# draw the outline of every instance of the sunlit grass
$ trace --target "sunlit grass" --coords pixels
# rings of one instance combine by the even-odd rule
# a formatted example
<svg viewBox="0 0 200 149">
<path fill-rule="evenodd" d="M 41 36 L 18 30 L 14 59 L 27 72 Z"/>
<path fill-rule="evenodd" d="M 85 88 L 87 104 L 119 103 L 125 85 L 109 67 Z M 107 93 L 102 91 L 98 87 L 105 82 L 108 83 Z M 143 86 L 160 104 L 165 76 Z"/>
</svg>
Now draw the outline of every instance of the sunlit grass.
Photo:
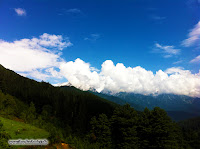
<svg viewBox="0 0 200 149">
<path fill-rule="evenodd" d="M 0 118 L 1 122 L 3 123 L 3 127 L 7 133 L 11 136 L 12 139 L 20 139 L 18 138 L 25 139 L 38 139 L 47 138 L 49 134 L 48 133 L 48 132 L 42 129 L 36 127 L 32 125 L 21 122 L 16 121 L 8 119 L 1 117 Z"/>
</svg>

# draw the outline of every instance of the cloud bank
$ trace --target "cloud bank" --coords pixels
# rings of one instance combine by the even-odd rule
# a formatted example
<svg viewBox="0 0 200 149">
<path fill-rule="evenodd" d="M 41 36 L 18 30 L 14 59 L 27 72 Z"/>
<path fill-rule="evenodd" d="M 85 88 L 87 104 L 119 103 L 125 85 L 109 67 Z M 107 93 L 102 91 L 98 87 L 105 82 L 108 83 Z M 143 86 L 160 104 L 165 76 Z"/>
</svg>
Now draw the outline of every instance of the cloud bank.
<svg viewBox="0 0 200 149">
<path fill-rule="evenodd" d="M 93 71 L 89 63 L 86 63 L 80 59 L 76 59 L 74 62 L 72 61 L 64 63 L 60 66 L 60 72 L 63 76 L 67 78 L 70 83 L 74 86 L 83 90 L 88 90 L 92 88 L 97 90 L 98 92 L 105 91 L 109 91 L 113 93 L 122 92 L 131 92 L 148 95 L 149 94 L 155 94 L 170 93 L 180 95 L 184 95 L 196 97 L 200 97 L 200 73 L 192 74 L 189 70 L 185 70 L 181 68 L 170 68 L 164 71 L 160 70 L 155 73 L 155 74 L 151 71 L 145 69 L 139 66 L 135 67 L 126 67 L 121 63 L 115 64 L 110 60 L 106 60 L 102 65 L 101 72 Z"/>
<path fill-rule="evenodd" d="M 147 95 L 150 94 L 155 94 L 170 93 L 180 95 L 185 95 L 195 97 L 200 97 L 200 73 L 192 74 L 189 70 L 185 70 L 182 68 L 170 68 L 164 71 L 159 69 L 156 73 L 145 69 L 140 66 L 134 67 L 126 67 L 121 63 L 114 64 L 111 60 L 107 60 L 102 63 L 100 71 L 90 65 L 79 58 L 74 61 L 65 61 L 62 57 L 62 50 L 72 44 L 68 39 L 64 39 L 61 35 L 52 35 L 45 33 L 37 38 L 17 40 L 13 42 L 9 42 L 1 40 L 0 43 L 0 63 L 7 68 L 11 69 L 22 75 L 40 80 L 46 80 L 48 81 L 57 80 L 60 82 L 64 78 L 74 86 L 83 90 L 96 89 L 98 92 L 107 91 L 114 93 L 121 92 L 131 92 L 143 94 Z M 171 55 L 171 53 L 176 53 L 176 52 L 160 45 L 160 48 L 165 48 L 162 50 L 169 50 Z"/>
</svg>

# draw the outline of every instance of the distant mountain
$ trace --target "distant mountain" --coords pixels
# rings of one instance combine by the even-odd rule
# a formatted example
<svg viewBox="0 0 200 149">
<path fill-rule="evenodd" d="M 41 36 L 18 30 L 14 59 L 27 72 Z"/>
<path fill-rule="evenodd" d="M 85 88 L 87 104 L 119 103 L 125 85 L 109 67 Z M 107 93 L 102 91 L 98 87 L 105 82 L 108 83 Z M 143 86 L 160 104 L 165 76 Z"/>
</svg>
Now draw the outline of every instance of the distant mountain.
<svg viewBox="0 0 200 149">
<path fill-rule="evenodd" d="M 193 110 L 190 112 L 200 112 L 200 107 L 196 105 L 200 105 L 200 98 L 194 98 L 187 96 L 182 95 L 166 94 L 161 94 L 156 96 L 148 95 L 149 96 L 139 94 L 129 93 L 124 92 L 120 92 L 113 95 L 114 96 L 118 97 L 126 101 L 127 102 L 134 103 L 140 105 L 144 107 L 148 107 L 148 108 L 152 109 L 157 106 L 158 106 L 166 110 L 173 111 L 173 110 L 177 111 L 181 110 L 184 111 Z"/>
<path fill-rule="evenodd" d="M 122 92 L 114 94 L 110 94 L 109 92 L 104 93 L 100 93 L 93 91 L 89 91 L 92 93 L 98 96 L 103 98 L 121 105 L 123 105 L 127 103 L 131 105 L 136 110 L 140 111 L 144 110 L 145 107 L 152 109 L 155 107 L 159 107 L 167 111 L 168 114 L 173 120 L 178 121 L 188 119 L 195 117 L 200 116 L 200 99 L 198 98 L 194 98 L 186 96 L 180 95 L 167 94 L 163 94 L 155 96 L 151 95 L 146 96 L 146 95 L 130 93 Z"/>
<path fill-rule="evenodd" d="M 130 103 L 118 97 L 117 97 L 110 95 L 105 94 L 96 92 L 94 91 L 89 91 L 92 93 L 98 96 L 113 102 L 119 104 L 119 105 L 123 105 L 127 103 L 131 105 L 131 107 L 132 107 L 136 110 L 141 111 L 145 108 L 141 106 L 134 103 Z"/>
<path fill-rule="evenodd" d="M 146 107 L 150 109 L 152 109 L 155 107 L 159 107 L 167 111 L 168 111 L 168 113 L 172 118 L 177 120 L 181 120 L 198 116 L 200 116 L 200 98 L 195 98 L 187 96 L 182 95 L 166 94 L 156 95 L 158 96 L 148 95 L 149 96 L 138 94 L 121 92 L 113 95 L 122 99 L 126 102 L 131 104 L 135 104 L 140 106 L 142 107 Z"/>
<path fill-rule="evenodd" d="M 150 109 L 152 109 L 155 107 L 159 107 L 167 111 L 168 115 L 174 120 L 179 121 L 179 120 L 183 120 L 195 117 L 200 116 L 200 98 L 195 98 L 187 96 L 181 95 L 168 94 L 152 95 L 145 95 L 132 93 L 122 92 L 114 94 L 108 91 L 106 92 L 99 93 L 94 89 L 90 89 L 89 93 L 90 92 L 98 96 L 118 104 L 123 105 L 127 103 L 131 105 L 135 110 L 142 111 L 146 107 Z M 64 86 L 68 86 L 72 87 L 72 84 L 68 83 L 65 83 Z"/>
<path fill-rule="evenodd" d="M 56 87 L 69 86 L 74 86 L 69 82 L 64 82 L 64 83 L 52 84 Z"/>
</svg>

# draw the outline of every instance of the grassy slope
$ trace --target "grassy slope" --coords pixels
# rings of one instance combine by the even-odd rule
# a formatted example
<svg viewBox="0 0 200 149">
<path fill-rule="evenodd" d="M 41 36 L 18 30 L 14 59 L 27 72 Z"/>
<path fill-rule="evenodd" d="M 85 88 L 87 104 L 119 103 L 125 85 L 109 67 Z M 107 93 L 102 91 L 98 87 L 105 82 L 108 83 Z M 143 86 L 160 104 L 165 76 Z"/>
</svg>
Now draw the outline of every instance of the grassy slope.
<svg viewBox="0 0 200 149">
<path fill-rule="evenodd" d="M 1 117 L 0 118 L 1 122 L 3 123 L 3 127 L 7 133 L 11 136 L 12 139 L 40 139 L 47 138 L 49 135 L 50 134 L 46 131 L 42 129 L 36 127 L 29 124 L 26 124 L 22 122 L 12 120 Z M 19 134 L 16 134 L 16 133 L 19 129 Z"/>
</svg>

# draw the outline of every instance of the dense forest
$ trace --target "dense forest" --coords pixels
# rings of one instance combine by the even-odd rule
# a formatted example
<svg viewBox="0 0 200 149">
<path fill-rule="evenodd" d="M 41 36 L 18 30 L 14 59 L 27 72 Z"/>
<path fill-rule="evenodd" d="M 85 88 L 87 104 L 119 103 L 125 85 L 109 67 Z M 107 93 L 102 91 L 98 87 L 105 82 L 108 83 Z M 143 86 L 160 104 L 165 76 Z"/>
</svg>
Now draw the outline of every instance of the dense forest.
<svg viewBox="0 0 200 149">
<path fill-rule="evenodd" d="M 171 120 L 171 119 L 164 110 L 158 107 L 151 110 L 146 108 L 142 111 L 138 111 L 136 110 L 128 104 L 121 106 L 105 99 L 97 96 L 89 92 L 85 92 L 72 87 L 55 87 L 45 82 L 38 82 L 21 76 L 10 70 L 5 69 L 4 67 L 0 65 L 0 117 L 11 119 L 19 119 L 25 123 L 33 125 L 44 129 L 50 133 L 48 139 L 51 145 L 58 142 L 64 142 L 70 144 L 72 148 L 82 149 L 98 149 L 102 148 L 107 149 L 117 148 L 136 149 L 158 148 L 162 149 L 191 148 L 200 148 L 200 131 L 199 118 L 185 121 L 177 123 Z M 3 129 L 3 125 L 0 120 L 0 148 L 14 148 L 8 145 L 7 140 L 12 137 Z"/>
</svg>

